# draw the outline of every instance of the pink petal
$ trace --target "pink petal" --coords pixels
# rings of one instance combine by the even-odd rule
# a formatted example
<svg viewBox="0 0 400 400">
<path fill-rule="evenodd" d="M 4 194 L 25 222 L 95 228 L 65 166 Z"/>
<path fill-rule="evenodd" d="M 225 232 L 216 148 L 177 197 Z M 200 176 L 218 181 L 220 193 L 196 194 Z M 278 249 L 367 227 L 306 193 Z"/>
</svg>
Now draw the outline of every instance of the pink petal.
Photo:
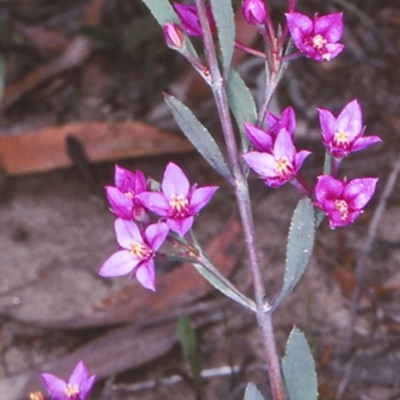
<svg viewBox="0 0 400 400">
<path fill-rule="evenodd" d="M 137 266 L 140 261 L 135 259 L 129 251 L 125 250 L 120 250 L 110 256 L 103 264 L 99 271 L 99 275 L 105 277 L 109 277 L 120 276 L 128 274 Z"/>
<path fill-rule="evenodd" d="M 145 235 L 147 240 L 153 251 L 157 251 L 161 246 L 164 242 L 169 233 L 169 229 L 166 223 L 157 223 L 148 226 L 145 231 Z"/>
<path fill-rule="evenodd" d="M 323 137 L 323 139 L 325 143 L 329 143 L 332 139 L 334 134 L 337 132 L 338 128 L 338 124 L 336 119 L 330 111 L 325 109 L 319 108 L 317 110 L 319 115 L 319 119 L 321 128 L 321 133 Z"/>
<path fill-rule="evenodd" d="M 313 28 L 313 21 L 307 16 L 303 14 L 297 12 L 285 13 L 285 15 L 287 20 L 288 28 L 290 32 L 294 42 L 297 47 L 298 44 L 303 42 L 305 36 L 311 35 Z"/>
<path fill-rule="evenodd" d="M 251 143 L 257 150 L 270 152 L 272 150 L 273 142 L 272 138 L 270 134 L 255 126 L 246 122 L 244 125 L 246 133 Z"/>
<path fill-rule="evenodd" d="M 351 139 L 360 133 L 362 129 L 362 113 L 361 108 L 357 100 L 353 100 L 345 106 L 339 115 L 337 119 L 338 123 L 338 129 L 342 129 L 343 131 L 347 132 L 352 135 Z"/>
<path fill-rule="evenodd" d="M 67 387 L 67 383 L 61 379 L 54 375 L 47 373 L 42 373 L 41 376 L 42 381 L 49 395 L 53 398 L 63 400 L 63 399 L 67 400 L 67 398 L 65 394 L 65 391 Z"/>
<path fill-rule="evenodd" d="M 295 156 L 294 161 L 295 173 L 299 172 L 298 171 L 301 167 L 304 161 L 311 153 L 310 151 L 304 150 L 300 150 Z"/>
<path fill-rule="evenodd" d="M 273 149 L 273 154 L 276 159 L 283 157 L 287 157 L 292 163 L 296 153 L 296 149 L 294 145 L 292 137 L 287 130 L 283 128 L 277 135 L 275 141 Z"/>
<path fill-rule="evenodd" d="M 242 156 L 245 160 L 249 167 L 255 171 L 259 175 L 263 178 L 270 177 L 276 177 L 276 173 L 275 166 L 276 162 L 275 157 L 268 153 L 263 153 L 254 151 L 246 153 Z"/>
<path fill-rule="evenodd" d="M 175 164 L 171 162 L 167 166 L 165 170 L 163 179 L 162 184 L 162 190 L 165 196 L 169 199 L 173 195 L 182 195 L 186 198 L 189 192 L 190 186 L 189 182 L 186 176 L 183 172 L 182 169 Z"/>
<path fill-rule="evenodd" d="M 314 34 L 320 34 L 326 38 L 329 42 L 333 43 L 337 42 L 342 37 L 343 31 L 342 13 L 336 13 L 332 14 L 325 15 L 319 18 L 315 21 L 314 30 Z"/>
<path fill-rule="evenodd" d="M 372 197 L 375 191 L 376 185 L 379 179 L 375 178 L 360 178 L 352 180 L 348 183 L 344 190 L 343 196 L 348 202 L 351 207 L 356 210 L 359 210 L 365 207 Z"/>
<path fill-rule="evenodd" d="M 156 278 L 154 263 L 153 259 L 150 259 L 145 263 L 140 266 L 136 271 L 135 274 L 136 278 L 141 285 L 147 289 L 151 290 L 151 291 L 155 292 L 155 276 Z"/>
<path fill-rule="evenodd" d="M 82 383 L 80 390 L 80 395 L 82 400 L 86 400 L 95 382 L 97 376 L 96 375 L 92 375 L 85 383 Z"/>
<path fill-rule="evenodd" d="M 136 179 L 136 177 L 134 173 L 117 165 L 115 165 L 115 173 L 114 180 L 115 186 L 123 192 L 128 192 L 128 191 L 133 189 Z"/>
<path fill-rule="evenodd" d="M 204 206 L 208 204 L 218 187 L 214 186 L 208 186 L 206 187 L 196 188 L 192 194 L 190 201 L 190 210 L 193 215 L 197 214 Z"/>
<path fill-rule="evenodd" d="M 108 186 L 104 189 L 106 189 L 106 195 L 109 202 L 112 210 L 117 217 L 125 219 L 131 219 L 132 215 L 133 201 L 124 194 L 118 189 L 116 187 Z"/>
<path fill-rule="evenodd" d="M 173 219 L 171 218 L 166 221 L 167 224 L 170 229 L 177 234 L 182 237 L 190 230 L 192 226 L 194 221 L 194 217 L 193 216 L 183 219 Z"/>
<path fill-rule="evenodd" d="M 352 148 L 352 152 L 360 151 L 361 150 L 374 144 L 382 142 L 382 140 L 377 136 L 369 136 L 357 139 Z"/>
<path fill-rule="evenodd" d="M 317 178 L 317 183 L 315 189 L 315 193 L 316 199 L 322 206 L 324 209 L 324 202 L 331 200 L 336 199 L 342 194 L 344 186 L 343 182 L 340 181 L 328 175 L 322 175 Z"/>
<path fill-rule="evenodd" d="M 156 214 L 162 217 L 166 217 L 169 216 L 171 208 L 166 197 L 162 194 L 157 192 L 143 192 L 137 196 L 138 200 L 142 203 L 144 207 Z"/>
<path fill-rule="evenodd" d="M 80 388 L 82 384 L 86 382 L 88 378 L 88 371 L 83 361 L 79 361 L 77 365 L 75 367 L 69 379 L 69 383 L 72 385 L 77 386 Z"/>
<path fill-rule="evenodd" d="M 133 242 L 137 242 L 141 243 L 143 240 L 141 233 L 138 227 L 134 222 L 118 218 L 114 224 L 117 240 L 120 246 L 125 249 L 129 249 Z"/>
</svg>

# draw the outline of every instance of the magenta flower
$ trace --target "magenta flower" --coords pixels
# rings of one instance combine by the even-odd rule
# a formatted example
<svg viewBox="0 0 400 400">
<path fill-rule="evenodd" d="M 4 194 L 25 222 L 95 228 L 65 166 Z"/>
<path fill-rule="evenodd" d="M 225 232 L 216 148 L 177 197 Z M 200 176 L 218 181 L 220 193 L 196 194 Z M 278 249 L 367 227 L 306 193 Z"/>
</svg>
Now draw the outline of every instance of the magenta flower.
<svg viewBox="0 0 400 400">
<path fill-rule="evenodd" d="M 354 152 L 359 151 L 373 144 L 381 142 L 381 139 L 377 136 L 362 137 L 366 128 L 362 126 L 362 110 L 357 100 L 353 100 L 346 105 L 336 119 L 329 110 L 323 109 L 318 109 L 324 145 L 335 158 L 343 158 Z"/>
<path fill-rule="evenodd" d="M 181 169 L 175 164 L 170 161 L 165 170 L 161 187 L 162 192 L 144 192 L 138 196 L 146 208 L 165 219 L 168 226 L 172 231 L 178 233 L 182 238 L 191 228 L 194 221 L 194 217 L 210 200 L 217 188 L 214 186 L 210 186 L 199 188 L 196 185 L 190 186 L 188 179 Z"/>
<path fill-rule="evenodd" d="M 307 57 L 319 62 L 328 61 L 332 59 L 344 50 L 344 45 L 338 42 L 342 36 L 343 30 L 342 13 L 336 13 L 318 17 L 318 14 L 315 14 L 313 20 L 303 14 L 296 12 L 291 12 L 286 14 L 288 27 L 294 43 L 297 48 Z"/>
<path fill-rule="evenodd" d="M 83 361 L 79 361 L 69 378 L 68 382 L 66 382 L 54 375 L 47 373 L 40 374 L 42 381 L 48 393 L 52 400 L 86 400 L 90 393 L 96 379 L 96 375 L 94 375 L 89 378 L 88 371 Z"/>
<path fill-rule="evenodd" d="M 155 292 L 155 276 L 154 257 L 157 251 L 164 242 L 168 234 L 169 230 L 168 226 L 164 223 L 158 223 L 150 225 L 142 232 L 134 222 L 118 218 L 114 224 L 117 240 L 122 249 L 111 255 L 103 264 L 98 274 L 103 277 L 109 277 L 120 276 L 130 274 L 131 277 L 135 275 L 138 281 L 146 288 Z"/>
<path fill-rule="evenodd" d="M 348 225 L 354 222 L 357 217 L 362 213 L 364 208 L 374 194 L 378 178 L 363 178 L 355 179 L 349 182 L 338 180 L 329 175 L 321 175 L 318 179 L 315 189 L 315 196 L 316 200 L 314 205 L 324 211 L 327 215 L 331 229 Z"/>
<path fill-rule="evenodd" d="M 297 152 L 293 142 L 293 138 L 286 129 L 282 129 L 277 135 L 271 151 L 269 152 L 260 152 L 254 151 L 244 154 L 243 157 L 248 165 L 263 179 L 268 186 L 276 188 L 294 179 L 306 157 L 311 153 L 308 151 L 304 150 Z"/>
<path fill-rule="evenodd" d="M 134 173 L 117 165 L 115 167 L 115 186 L 106 186 L 106 194 L 112 211 L 117 217 L 129 220 L 142 220 L 146 214 L 146 210 L 138 199 L 137 195 L 147 190 L 147 184 L 144 174 L 139 170 Z"/>
<path fill-rule="evenodd" d="M 264 24 L 267 16 L 267 13 L 264 0 L 246 0 L 242 2 L 242 8 L 244 16 L 247 22 L 252 25 L 257 25 Z"/>
<path fill-rule="evenodd" d="M 187 34 L 190 36 L 198 37 L 202 37 L 203 35 L 198 13 L 196 6 L 186 5 L 174 3 L 173 7 L 177 13 Z M 212 13 L 210 5 L 208 3 L 207 8 L 207 15 L 210 26 L 212 33 L 216 33 L 216 25 Z"/>
<path fill-rule="evenodd" d="M 269 128 L 265 131 L 251 124 L 247 123 L 244 124 L 245 130 L 250 142 L 255 149 L 262 152 L 271 152 L 276 136 L 282 129 L 286 129 L 293 139 L 296 125 L 295 114 L 292 107 L 287 107 L 282 113 L 280 118 L 269 112 L 267 114 L 267 120 Z"/>
</svg>

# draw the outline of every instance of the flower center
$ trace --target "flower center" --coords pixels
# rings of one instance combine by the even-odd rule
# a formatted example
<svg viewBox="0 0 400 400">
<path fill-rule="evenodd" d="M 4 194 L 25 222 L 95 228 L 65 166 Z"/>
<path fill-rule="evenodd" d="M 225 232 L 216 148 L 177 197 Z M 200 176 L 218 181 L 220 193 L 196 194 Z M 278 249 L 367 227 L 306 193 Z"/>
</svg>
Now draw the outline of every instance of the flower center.
<svg viewBox="0 0 400 400">
<path fill-rule="evenodd" d="M 129 190 L 129 191 L 124 193 L 124 195 L 130 199 L 132 199 L 133 200 L 135 196 L 135 194 L 133 190 Z"/>
<path fill-rule="evenodd" d="M 172 195 L 170 199 L 169 204 L 173 211 L 173 214 L 175 218 L 185 218 L 189 213 L 189 202 L 187 198 L 183 195 L 182 194 L 178 195 Z"/>
<path fill-rule="evenodd" d="M 152 249 L 144 243 L 143 243 L 136 242 L 132 243 L 129 249 L 130 253 L 135 257 L 138 259 L 142 260 L 146 260 L 152 257 L 153 253 Z"/>
<path fill-rule="evenodd" d="M 317 50 L 322 50 L 325 45 L 326 45 L 327 41 L 321 34 L 316 34 L 312 39 L 312 46 Z"/>
<path fill-rule="evenodd" d="M 339 212 L 341 216 L 341 220 L 345 220 L 348 218 L 349 212 L 349 208 L 347 202 L 344 200 L 336 200 L 335 202 L 335 206 L 336 208 Z"/>
<path fill-rule="evenodd" d="M 279 177 L 286 179 L 290 178 L 293 174 L 294 169 L 292 164 L 286 156 L 276 159 L 275 164 L 275 169 Z"/>
<path fill-rule="evenodd" d="M 30 400 L 45 400 L 41 392 L 32 392 L 34 393 L 30 393 Z"/>
<path fill-rule="evenodd" d="M 79 387 L 76 385 L 71 385 L 69 382 L 64 392 L 68 398 L 72 400 L 76 400 L 79 398 L 78 396 L 80 392 Z"/>
</svg>

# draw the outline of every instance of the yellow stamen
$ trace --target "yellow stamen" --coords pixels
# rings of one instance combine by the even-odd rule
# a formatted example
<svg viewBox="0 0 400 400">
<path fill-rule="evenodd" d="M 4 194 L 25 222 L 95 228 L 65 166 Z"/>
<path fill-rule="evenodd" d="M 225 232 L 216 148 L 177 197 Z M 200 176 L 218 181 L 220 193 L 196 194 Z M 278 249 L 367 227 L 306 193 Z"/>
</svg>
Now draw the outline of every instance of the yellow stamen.
<svg viewBox="0 0 400 400">
<path fill-rule="evenodd" d="M 146 244 L 135 242 L 130 246 L 129 250 L 131 254 L 137 258 L 142 260 L 150 258 L 152 254 L 152 251 Z"/>
<path fill-rule="evenodd" d="M 181 194 L 179 195 L 172 195 L 170 200 L 169 203 L 169 204 L 171 207 L 172 208 L 179 213 L 186 209 L 187 208 L 189 203 L 187 198 L 183 195 Z"/>
<path fill-rule="evenodd" d="M 341 216 L 341 220 L 345 220 L 347 219 L 349 214 L 349 210 L 347 202 L 344 200 L 336 200 L 335 202 L 335 206 L 338 211 L 340 212 Z"/>
<path fill-rule="evenodd" d="M 285 178 L 293 174 L 293 166 L 292 164 L 286 156 L 285 156 L 275 160 L 275 169 L 279 176 Z"/>
<path fill-rule="evenodd" d="M 339 145 L 344 145 L 349 143 L 349 136 L 348 132 L 344 131 L 341 129 L 339 129 L 334 135 L 334 141 Z"/>
<path fill-rule="evenodd" d="M 30 400 L 45 400 L 45 399 L 41 392 L 32 392 L 34 393 L 30 393 Z"/>
<path fill-rule="evenodd" d="M 76 395 L 79 395 L 80 391 L 78 386 L 76 385 L 72 385 L 69 383 L 68 383 L 66 388 L 64 392 L 65 393 L 67 397 L 72 398 Z"/>
<path fill-rule="evenodd" d="M 320 50 L 326 45 L 327 41 L 321 34 L 316 34 L 312 39 L 312 45 L 315 49 Z"/>
</svg>

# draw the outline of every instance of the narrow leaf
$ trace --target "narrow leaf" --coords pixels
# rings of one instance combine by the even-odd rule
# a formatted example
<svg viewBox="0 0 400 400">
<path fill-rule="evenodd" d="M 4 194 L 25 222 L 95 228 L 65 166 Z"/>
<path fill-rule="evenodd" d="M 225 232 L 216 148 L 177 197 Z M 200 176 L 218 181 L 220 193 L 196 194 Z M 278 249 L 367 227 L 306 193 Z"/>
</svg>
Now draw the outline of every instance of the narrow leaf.
<svg viewBox="0 0 400 400">
<path fill-rule="evenodd" d="M 232 67 L 229 74 L 227 86 L 227 92 L 230 108 L 234 116 L 240 132 L 243 152 L 248 151 L 249 145 L 249 141 L 244 128 L 244 122 L 255 124 L 257 119 L 257 114 L 256 105 L 250 91 L 241 77 Z"/>
<path fill-rule="evenodd" d="M 181 316 L 178 321 L 178 335 L 181 346 L 185 357 L 189 363 L 192 372 L 193 378 L 193 383 L 196 391 L 199 397 L 201 391 L 201 367 L 200 360 L 198 356 L 197 346 L 196 333 L 188 316 Z"/>
<path fill-rule="evenodd" d="M 180 24 L 179 18 L 168 0 L 142 0 L 149 9 L 159 24 L 163 27 L 166 23 L 171 22 L 175 23 Z"/>
<path fill-rule="evenodd" d="M 307 341 L 303 333 L 295 327 L 294 327 L 287 342 L 286 353 L 282 361 L 283 374 L 290 400 L 317 400 L 318 394 L 317 377 L 315 369 L 315 364 Z"/>
<path fill-rule="evenodd" d="M 245 393 L 244 400 L 265 400 L 265 399 L 257 388 L 255 384 L 253 383 L 248 383 L 246 388 Z"/>
<path fill-rule="evenodd" d="M 212 11 L 217 28 L 219 41 L 222 54 L 224 77 L 227 78 L 231 62 L 234 49 L 235 32 L 234 15 L 231 0 L 211 0 Z"/>
<path fill-rule="evenodd" d="M 299 202 L 295 210 L 293 215 L 289 232 L 286 256 L 286 267 L 283 286 L 279 295 L 274 302 L 273 306 L 274 310 L 293 289 L 300 279 L 305 270 L 313 250 L 315 231 L 315 224 L 314 209 L 311 200 L 307 198 L 303 198 Z"/>
<path fill-rule="evenodd" d="M 210 165 L 226 179 L 231 181 L 231 174 L 229 169 L 219 148 L 209 132 L 204 126 L 184 104 L 174 97 L 169 95 L 164 95 L 166 103 L 170 108 L 176 121 L 183 132 L 188 139 Z"/>
<path fill-rule="evenodd" d="M 4 91 L 4 84 L 6 69 L 6 64 L 4 56 L 1 53 L 0 56 L 0 99 L 2 98 Z"/>
</svg>

